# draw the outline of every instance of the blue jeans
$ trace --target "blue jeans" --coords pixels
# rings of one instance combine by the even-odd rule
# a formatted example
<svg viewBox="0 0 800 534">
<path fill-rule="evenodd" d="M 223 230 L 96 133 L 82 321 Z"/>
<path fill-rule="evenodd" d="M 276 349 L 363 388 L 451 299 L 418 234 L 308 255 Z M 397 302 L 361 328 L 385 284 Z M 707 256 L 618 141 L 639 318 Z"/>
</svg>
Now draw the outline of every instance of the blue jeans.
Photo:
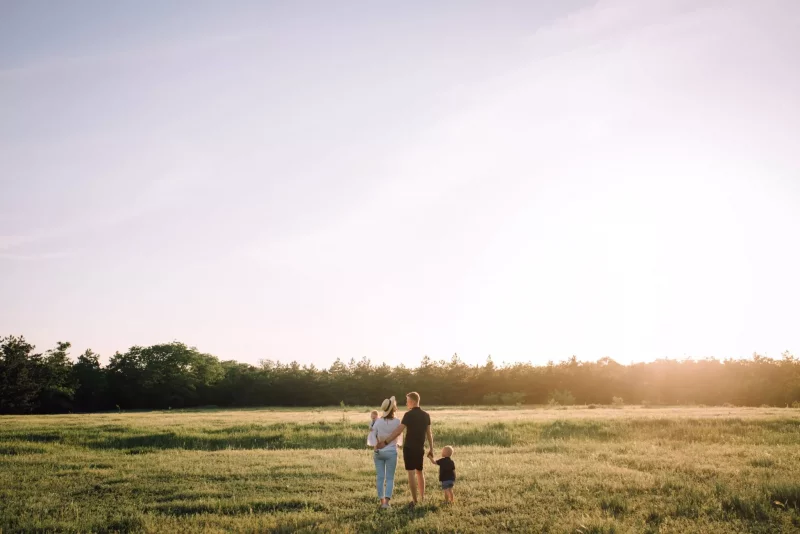
<svg viewBox="0 0 800 534">
<path fill-rule="evenodd" d="M 397 448 L 390 446 L 373 452 L 373 457 L 376 470 L 376 482 L 378 497 L 379 499 L 392 497 L 394 484 L 394 479 L 397 462 Z M 385 492 L 384 489 L 384 482 L 385 484 Z"/>
</svg>

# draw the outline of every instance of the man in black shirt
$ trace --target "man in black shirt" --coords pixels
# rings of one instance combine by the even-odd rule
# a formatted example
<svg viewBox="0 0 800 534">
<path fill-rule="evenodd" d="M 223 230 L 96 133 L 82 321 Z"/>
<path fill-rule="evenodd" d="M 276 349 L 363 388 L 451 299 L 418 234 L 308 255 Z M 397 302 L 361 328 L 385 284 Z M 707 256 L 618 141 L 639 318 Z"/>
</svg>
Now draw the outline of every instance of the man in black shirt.
<svg viewBox="0 0 800 534">
<path fill-rule="evenodd" d="M 418 393 L 412 392 L 406 395 L 407 405 L 409 409 L 404 415 L 398 428 L 384 440 L 376 444 L 378 449 L 382 448 L 406 430 L 403 448 L 403 456 L 406 470 L 407 470 L 412 497 L 412 506 L 417 505 L 417 490 L 419 486 L 419 502 L 424 502 L 425 486 L 425 481 L 423 473 L 424 449 L 426 437 L 429 445 L 428 457 L 433 458 L 433 439 L 430 424 L 430 415 L 419 407 L 420 397 Z"/>
</svg>

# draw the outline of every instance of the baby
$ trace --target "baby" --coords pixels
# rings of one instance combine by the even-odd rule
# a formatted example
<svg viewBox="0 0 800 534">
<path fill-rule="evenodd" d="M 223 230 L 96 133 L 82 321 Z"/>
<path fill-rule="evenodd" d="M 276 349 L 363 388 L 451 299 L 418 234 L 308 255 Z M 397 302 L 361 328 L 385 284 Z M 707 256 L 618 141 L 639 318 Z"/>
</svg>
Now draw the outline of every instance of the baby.
<svg viewBox="0 0 800 534">
<path fill-rule="evenodd" d="M 455 464 L 451 458 L 454 451 L 453 446 L 445 446 L 442 450 L 440 459 L 436 460 L 430 457 L 431 461 L 440 467 L 439 478 L 446 502 L 451 504 L 454 502 L 453 489 L 456 480 L 455 469 Z"/>
<path fill-rule="evenodd" d="M 371 420 L 370 424 L 370 428 L 367 440 L 367 447 L 374 447 L 377 443 L 377 438 L 373 430 L 374 425 L 378 418 L 379 414 L 377 410 L 373 410 L 370 414 Z"/>
</svg>

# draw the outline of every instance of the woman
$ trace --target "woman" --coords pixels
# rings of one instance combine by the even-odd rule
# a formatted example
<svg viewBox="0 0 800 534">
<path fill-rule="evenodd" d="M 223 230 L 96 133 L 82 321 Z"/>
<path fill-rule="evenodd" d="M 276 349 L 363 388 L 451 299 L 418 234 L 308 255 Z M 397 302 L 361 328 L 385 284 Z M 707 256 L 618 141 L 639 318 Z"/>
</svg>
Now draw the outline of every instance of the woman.
<svg viewBox="0 0 800 534">
<path fill-rule="evenodd" d="M 397 462 L 397 448 L 402 439 L 402 434 L 382 448 L 374 450 L 373 458 L 376 470 L 376 480 L 377 492 L 381 503 L 380 508 L 389 508 L 389 502 L 392 497 L 394 484 L 394 478 Z M 394 417 L 397 407 L 395 397 L 383 400 L 381 407 L 382 415 L 372 427 L 372 431 L 375 435 L 374 443 L 380 442 L 389 436 L 400 424 L 400 420 Z"/>
</svg>

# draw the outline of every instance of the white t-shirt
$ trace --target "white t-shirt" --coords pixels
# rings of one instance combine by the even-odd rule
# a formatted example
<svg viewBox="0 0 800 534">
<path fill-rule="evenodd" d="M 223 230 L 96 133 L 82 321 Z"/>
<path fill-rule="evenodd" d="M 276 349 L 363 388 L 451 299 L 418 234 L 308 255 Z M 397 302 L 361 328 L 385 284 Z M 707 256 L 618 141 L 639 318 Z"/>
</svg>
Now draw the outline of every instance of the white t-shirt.
<svg viewBox="0 0 800 534">
<path fill-rule="evenodd" d="M 400 426 L 401 422 L 399 418 L 396 417 L 392 419 L 377 418 L 373 426 L 372 431 L 376 436 L 376 442 L 382 441 L 395 431 Z M 402 445 L 402 433 L 391 442 L 385 446 L 395 448 L 399 445 Z"/>
</svg>

